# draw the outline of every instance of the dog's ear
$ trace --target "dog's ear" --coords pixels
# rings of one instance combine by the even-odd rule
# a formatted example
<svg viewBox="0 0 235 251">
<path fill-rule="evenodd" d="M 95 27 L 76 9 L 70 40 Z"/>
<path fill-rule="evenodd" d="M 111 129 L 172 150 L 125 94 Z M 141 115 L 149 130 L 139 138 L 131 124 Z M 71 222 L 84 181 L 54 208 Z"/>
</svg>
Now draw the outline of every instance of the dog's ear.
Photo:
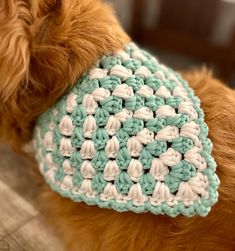
<svg viewBox="0 0 235 251">
<path fill-rule="evenodd" d="M 111 8 L 101 0 L 0 0 L 0 120 L 0 138 L 6 141 L 12 141 L 15 146 L 27 142 L 31 139 L 34 125 L 38 117 L 45 111 L 74 84 L 79 77 L 94 63 L 100 55 L 122 48 L 125 43 L 129 42 L 129 38 L 121 28 L 113 13 Z"/>
<path fill-rule="evenodd" d="M 30 26 L 33 20 L 26 2 L 21 0 L 2 0 L 0 3 L 0 71 L 0 100 L 3 101 L 14 95 L 20 86 L 27 85 L 28 73 L 29 73 L 30 51 Z"/>
<path fill-rule="evenodd" d="M 47 25 L 46 20 L 51 15 L 59 11 L 61 4 L 61 0 L 1 0 L 0 3 L 0 74 L 0 100 L 5 101 L 9 98 L 16 98 L 19 90 L 27 89 L 30 76 L 30 71 L 29 67 L 32 57 L 32 47 L 38 49 L 42 33 L 45 25 Z"/>
<path fill-rule="evenodd" d="M 40 114 L 44 110 L 49 106 L 46 104 L 50 99 L 46 97 L 49 96 L 48 88 L 53 92 L 53 88 L 47 87 L 47 81 L 43 81 L 43 77 L 47 71 L 50 77 L 50 72 L 45 69 L 41 70 L 41 68 L 37 69 L 38 61 L 43 65 L 42 60 L 37 60 L 37 56 L 43 58 L 43 53 L 40 51 L 50 51 L 49 44 L 47 41 L 41 41 L 45 38 L 42 35 L 44 31 L 46 32 L 50 16 L 54 14 L 60 8 L 61 0 L 0 0 L 0 140 L 10 144 L 16 149 L 21 143 L 29 140 L 32 134 L 31 130 L 35 120 Z M 41 43 L 46 49 L 42 48 Z M 42 99 L 46 99 L 44 103 Z"/>
<path fill-rule="evenodd" d="M 0 0 L 0 34 L 1 38 L 0 49 L 0 96 L 1 100 L 6 100 L 10 97 L 15 96 L 22 92 L 26 93 L 25 90 L 33 92 L 38 91 L 37 96 L 48 96 L 48 89 L 56 100 L 69 86 L 75 82 L 77 77 L 95 61 L 99 55 L 106 52 L 121 48 L 129 39 L 123 31 L 112 12 L 111 8 L 100 0 Z"/>
</svg>

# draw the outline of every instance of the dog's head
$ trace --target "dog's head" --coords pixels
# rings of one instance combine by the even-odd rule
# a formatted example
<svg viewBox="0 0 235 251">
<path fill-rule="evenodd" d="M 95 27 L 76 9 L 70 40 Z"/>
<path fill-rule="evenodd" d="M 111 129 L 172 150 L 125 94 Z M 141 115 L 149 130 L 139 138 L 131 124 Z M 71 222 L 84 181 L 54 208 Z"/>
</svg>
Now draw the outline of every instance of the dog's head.
<svg viewBox="0 0 235 251">
<path fill-rule="evenodd" d="M 121 48 L 128 40 L 128 38 L 119 25 L 111 8 L 100 0 L 3 0 L 0 4 L 0 100 L 1 104 L 0 109 L 0 138 L 5 139 L 16 147 L 29 140 L 31 136 L 33 125 L 38 116 L 50 106 L 62 95 L 91 64 L 95 62 L 98 56 L 106 52 Z"/>
</svg>

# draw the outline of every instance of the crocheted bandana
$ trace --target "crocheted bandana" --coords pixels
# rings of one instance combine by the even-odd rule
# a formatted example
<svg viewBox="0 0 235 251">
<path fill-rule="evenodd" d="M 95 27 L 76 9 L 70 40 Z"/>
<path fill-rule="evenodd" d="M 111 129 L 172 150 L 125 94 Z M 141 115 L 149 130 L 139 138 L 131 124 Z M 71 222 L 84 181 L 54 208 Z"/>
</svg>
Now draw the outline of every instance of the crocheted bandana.
<svg viewBox="0 0 235 251">
<path fill-rule="evenodd" d="M 215 173 L 216 163 L 211 155 L 212 143 L 207 137 L 208 133 L 208 128 L 204 121 L 204 114 L 200 107 L 200 102 L 188 85 L 177 73 L 161 64 L 152 56 L 131 43 L 122 50 L 112 54 L 102 56 L 94 66 L 78 80 L 76 85 L 52 107 L 39 118 L 34 133 L 34 140 L 36 151 L 36 156 L 41 171 L 51 188 L 63 196 L 78 202 L 84 202 L 90 205 L 97 205 L 103 208 L 111 208 L 117 211 L 149 212 L 156 214 L 165 214 L 173 217 L 182 214 L 186 216 L 200 215 L 205 217 L 209 212 L 212 205 L 216 203 L 218 195 L 217 191 L 219 180 Z"/>
</svg>

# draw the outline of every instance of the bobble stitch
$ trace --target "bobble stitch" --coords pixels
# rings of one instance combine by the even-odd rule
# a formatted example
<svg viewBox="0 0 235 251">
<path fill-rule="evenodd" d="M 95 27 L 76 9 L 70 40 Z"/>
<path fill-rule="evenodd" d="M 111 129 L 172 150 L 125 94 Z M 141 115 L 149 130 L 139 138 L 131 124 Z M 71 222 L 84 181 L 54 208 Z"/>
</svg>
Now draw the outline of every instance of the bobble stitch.
<svg viewBox="0 0 235 251">
<path fill-rule="evenodd" d="M 108 157 L 111 158 L 115 158 L 119 150 L 119 143 L 117 137 L 114 136 L 110 139 L 109 139 L 105 148 L 105 151 Z"/>
<path fill-rule="evenodd" d="M 72 120 L 74 125 L 77 126 L 82 126 L 83 123 L 87 115 L 85 110 L 83 106 L 81 105 L 77 106 L 79 107 L 74 108 L 73 112 L 72 113 Z"/>
<path fill-rule="evenodd" d="M 197 172 L 195 176 L 190 179 L 189 179 L 187 183 L 189 184 L 193 191 L 194 192 L 203 196 L 204 197 L 208 197 L 208 195 L 209 195 L 207 190 L 209 183 L 207 176 L 206 176 L 199 172 Z"/>
<path fill-rule="evenodd" d="M 136 206 L 139 206 L 144 205 L 145 201 L 147 200 L 146 196 L 143 195 L 140 184 L 138 183 L 136 184 L 135 184 L 130 187 L 128 195 L 129 199 L 133 200 L 133 204 Z"/>
<path fill-rule="evenodd" d="M 97 109 L 98 105 L 93 96 L 94 95 L 88 94 L 86 94 L 83 99 L 82 105 L 83 105 L 86 111 L 86 113 L 90 115 L 95 113 L 96 109 Z"/>
<path fill-rule="evenodd" d="M 100 79 L 106 76 L 107 76 L 108 72 L 108 70 L 100 69 L 97 68 L 95 69 L 90 70 L 89 75 L 89 79 L 91 80 L 96 79 Z"/>
<path fill-rule="evenodd" d="M 114 117 L 118 119 L 119 121 L 123 123 L 124 122 L 128 119 L 132 117 L 133 116 L 133 112 L 128 110 L 124 108 L 121 112 L 115 114 Z"/>
<path fill-rule="evenodd" d="M 155 72 L 154 76 L 159 79 L 161 80 L 165 80 L 166 79 L 163 72 L 158 70 L 159 71 Z"/>
<path fill-rule="evenodd" d="M 151 75 L 151 71 L 145 66 L 143 66 L 139 67 L 135 72 L 135 75 L 140 76 L 144 78 L 145 78 Z"/>
<path fill-rule="evenodd" d="M 84 136 L 83 131 L 83 129 L 81 128 L 75 127 L 75 128 L 72 135 L 71 139 L 73 147 L 76 148 L 81 148 L 82 145 L 85 140 L 83 136 Z"/>
<path fill-rule="evenodd" d="M 133 159 L 132 159 L 128 167 L 127 172 L 130 177 L 134 182 L 138 182 L 140 177 L 143 173 L 143 169 L 142 165 L 139 160 Z"/>
<path fill-rule="evenodd" d="M 94 157 L 91 162 L 92 162 L 92 164 L 95 170 L 98 171 L 102 171 L 107 163 L 108 163 L 108 158 L 105 152 L 106 151 L 97 151 L 94 156 Z"/>
<path fill-rule="evenodd" d="M 159 131 L 158 132 L 155 138 L 155 139 L 160 140 L 165 140 L 169 142 L 171 142 L 179 137 L 179 129 L 177 127 L 173 126 L 167 126 Z"/>
<path fill-rule="evenodd" d="M 199 133 L 200 133 L 200 129 L 198 125 L 193 121 L 190 122 L 183 125 L 180 131 L 180 136 L 187 137 L 192 139 L 196 139 L 194 138 L 198 137 Z"/>
<path fill-rule="evenodd" d="M 99 88 L 95 90 L 92 92 L 93 98 L 94 96 L 95 101 L 100 102 L 98 101 L 102 101 L 110 96 L 110 91 L 107 89 L 103 88 Z"/>
<path fill-rule="evenodd" d="M 186 101 L 188 101 L 189 100 L 187 92 L 182 86 L 176 86 L 173 91 L 173 96 L 177 96 L 181 97 Z"/>
<path fill-rule="evenodd" d="M 164 152 L 166 151 L 167 147 L 167 143 L 164 141 L 158 140 L 156 140 L 150 143 L 146 146 L 146 150 L 147 150 L 154 156 L 159 156 Z"/>
<path fill-rule="evenodd" d="M 169 189 L 165 184 L 161 182 L 157 182 L 151 198 L 150 199 L 151 204 L 154 204 L 152 205 L 157 206 L 166 201 L 171 201 L 172 199 L 172 195 L 170 193 Z"/>
<path fill-rule="evenodd" d="M 138 61 L 133 59 L 129 60 L 123 62 L 123 66 L 127 68 L 128 69 L 133 70 L 131 71 L 136 71 L 141 65 L 142 64 Z"/>
<path fill-rule="evenodd" d="M 143 65 L 147 67 L 151 72 L 152 73 L 156 72 L 156 71 L 158 67 L 156 65 L 156 60 L 151 59 L 149 60 L 148 60 L 144 62 L 143 61 Z"/>
<path fill-rule="evenodd" d="M 76 186 L 80 187 L 82 183 L 83 179 L 84 180 L 80 172 L 81 171 L 76 171 L 73 177 L 73 182 Z"/>
<path fill-rule="evenodd" d="M 95 192 L 93 191 L 91 181 L 92 180 L 84 179 L 82 182 L 80 189 L 81 193 L 85 193 L 88 197 L 94 197 Z"/>
<path fill-rule="evenodd" d="M 146 107 L 143 107 L 139 109 L 134 112 L 133 116 L 134 118 L 143 119 L 145 121 L 149 121 L 147 120 L 153 119 L 153 113 L 150 109 Z"/>
<path fill-rule="evenodd" d="M 86 140 L 83 144 L 80 151 L 81 155 L 83 159 L 92 159 L 94 156 L 96 151 L 95 148 L 93 141 L 89 140 Z"/>
<path fill-rule="evenodd" d="M 81 169 L 80 171 L 82 176 L 86 179 L 92 179 L 95 175 L 96 174 L 95 170 L 92 165 L 90 161 L 86 160 L 82 163 Z"/>
<path fill-rule="evenodd" d="M 140 180 L 139 184 L 140 183 L 142 190 L 145 195 L 152 195 L 156 183 L 154 179 L 150 173 L 146 174 L 143 174 L 145 175 L 141 176 Z"/>
<path fill-rule="evenodd" d="M 113 161 L 109 161 L 106 165 L 104 169 L 104 179 L 107 181 L 111 181 L 115 180 L 115 178 L 119 175 L 120 171 L 116 162 L 116 161 L 111 160 Z"/>
<path fill-rule="evenodd" d="M 171 116 L 175 116 L 176 114 L 174 108 L 170 107 L 172 106 L 165 105 L 161 107 L 156 111 L 156 116 L 161 118 L 165 118 Z"/>
<path fill-rule="evenodd" d="M 171 192 L 172 193 L 176 192 L 178 189 L 181 182 L 182 181 L 188 181 L 190 178 L 195 176 L 196 174 L 196 169 L 193 165 L 188 162 L 184 160 L 183 161 L 179 163 L 176 165 L 172 166 L 170 173 L 166 176 L 165 181 Z"/>
<path fill-rule="evenodd" d="M 116 51 L 115 55 L 120 57 L 122 61 L 126 61 L 126 60 L 130 59 L 130 55 L 125 52 L 121 50 L 117 52 Z"/>
<path fill-rule="evenodd" d="M 166 120 L 161 118 L 156 118 L 152 119 L 148 121 L 147 120 L 146 127 L 146 128 L 153 132 L 157 132 L 164 128 L 166 125 Z"/>
<path fill-rule="evenodd" d="M 99 173 L 96 174 L 92 180 L 91 185 L 92 185 L 92 189 L 98 192 L 99 193 L 103 192 L 104 189 L 107 183 L 106 182 L 104 179 L 103 174 L 99 172 Z"/>
<path fill-rule="evenodd" d="M 144 102 L 145 102 L 144 98 L 138 95 L 133 95 L 135 96 L 126 99 L 125 102 L 125 108 L 131 111 L 136 111 L 134 110 L 139 109 L 143 107 L 144 106 Z"/>
<path fill-rule="evenodd" d="M 136 137 L 132 137 L 128 139 L 127 144 L 127 148 L 131 156 L 136 157 L 138 157 L 143 148 L 142 144 L 140 143 Z"/>
<path fill-rule="evenodd" d="M 145 144 L 152 143 L 150 142 L 154 141 L 154 133 L 146 128 L 144 128 L 144 129 L 139 132 L 138 132 L 136 137 L 140 143 Z"/>
<path fill-rule="evenodd" d="M 98 128 L 93 134 L 92 136 L 92 140 L 94 143 L 96 149 L 99 150 L 103 150 L 105 147 L 109 139 L 109 136 L 106 130 L 102 128 Z"/>
<path fill-rule="evenodd" d="M 193 192 L 192 188 L 189 183 L 185 182 L 181 182 L 179 186 L 178 192 L 177 192 L 176 196 L 181 200 L 183 200 L 186 206 L 190 206 L 192 205 L 194 201 L 198 199 L 198 195 L 194 192 Z"/>
<path fill-rule="evenodd" d="M 114 57 L 110 56 L 112 57 L 108 56 L 103 56 L 101 62 L 102 67 L 107 69 L 109 70 L 116 65 L 121 65 L 121 61 L 119 57 L 116 57 L 112 56 Z"/>
<path fill-rule="evenodd" d="M 197 148 L 193 148 L 191 149 L 185 153 L 185 160 L 191 163 L 196 166 L 198 170 L 202 171 L 206 169 L 207 165 L 204 158 L 197 152 L 198 150 Z"/>
<path fill-rule="evenodd" d="M 69 160 L 70 159 L 66 159 L 63 163 L 62 165 L 64 173 L 69 175 L 73 175 L 75 171 L 74 170 L 71 166 Z"/>
<path fill-rule="evenodd" d="M 114 185 L 111 183 L 107 183 L 107 185 L 105 187 L 103 192 L 100 196 L 103 201 L 106 201 L 111 200 L 118 197 L 118 193 L 116 189 L 115 185 Z"/>
<path fill-rule="evenodd" d="M 178 81 L 175 75 L 171 73 L 170 73 L 167 78 L 169 80 L 173 81 L 174 82 L 178 82 Z"/>
<path fill-rule="evenodd" d="M 101 126 L 99 127 L 106 125 L 107 122 L 110 116 L 109 112 L 107 110 L 100 108 L 99 107 L 96 111 L 95 116 L 95 118 L 94 116 L 97 126 Z"/>
<path fill-rule="evenodd" d="M 168 148 L 166 152 L 160 155 L 160 157 L 159 157 L 161 161 L 162 161 L 164 165 L 170 166 L 170 167 L 179 163 L 180 162 L 182 157 L 180 153 L 171 148 Z"/>
<path fill-rule="evenodd" d="M 60 143 L 60 147 L 59 149 L 62 155 L 68 157 L 70 157 L 72 154 L 74 150 L 71 143 L 70 139 L 66 138 L 62 138 L 61 142 Z"/>
<path fill-rule="evenodd" d="M 176 83 L 172 81 L 167 80 L 165 81 L 164 82 L 164 86 L 172 93 L 175 87 L 176 87 Z"/>
<path fill-rule="evenodd" d="M 112 116 L 108 119 L 107 124 L 105 127 L 105 128 L 109 134 L 110 135 L 112 136 L 116 134 L 116 132 L 120 129 L 121 125 L 120 121 L 116 118 L 114 117 L 116 116 Z"/>
<path fill-rule="evenodd" d="M 122 148 L 119 152 L 117 156 L 116 161 L 120 169 L 127 169 L 128 166 L 131 160 L 131 157 L 128 150 L 126 149 L 128 148 Z"/>
<path fill-rule="evenodd" d="M 148 76 L 145 80 L 145 84 L 151 88 L 155 91 L 160 88 L 161 84 L 161 82 L 157 79 L 155 78 L 157 77 L 152 76 Z"/>
<path fill-rule="evenodd" d="M 79 84 L 81 88 L 78 88 L 78 86 L 75 87 L 77 87 L 76 89 L 76 93 L 78 97 L 77 98 L 77 102 L 80 103 L 82 102 L 84 96 L 88 93 L 90 93 L 96 89 L 99 88 L 99 80 L 97 79 L 92 79 L 91 81 L 87 75 L 84 79 L 83 78 L 81 83 L 79 83 Z"/>
<path fill-rule="evenodd" d="M 121 172 L 116 178 L 114 183 L 116 187 L 118 192 L 122 194 L 128 194 L 128 192 L 130 189 L 133 183 L 130 178 L 128 174 L 125 172 Z"/>
<path fill-rule="evenodd" d="M 158 89 L 155 93 L 156 95 L 164 98 L 169 98 L 171 96 L 171 92 L 164 86 L 159 87 Z"/>
<path fill-rule="evenodd" d="M 122 85 L 117 86 L 113 92 L 113 95 L 123 99 L 127 99 L 128 97 L 132 97 L 134 95 L 133 90 L 131 87 L 126 84 L 122 84 Z"/>
<path fill-rule="evenodd" d="M 66 191 L 72 188 L 73 187 L 72 176 L 66 175 L 61 185 L 61 189 L 64 191 Z"/>
<path fill-rule="evenodd" d="M 129 134 L 130 136 L 131 134 L 131 136 L 136 134 L 144 128 L 144 124 L 142 120 L 136 118 L 132 118 L 130 119 L 129 119 L 123 123 L 123 130 Z"/>
<path fill-rule="evenodd" d="M 174 108 L 174 109 L 178 109 L 179 105 L 183 100 L 181 97 L 177 97 L 171 96 L 172 97 L 168 97 L 166 100 L 166 105 L 168 105 Z"/>
<path fill-rule="evenodd" d="M 198 118 L 198 114 L 197 113 L 193 107 L 192 103 L 190 102 L 182 102 L 179 104 L 178 111 L 180 113 L 185 113 L 189 115 L 191 121 L 192 120 L 196 120 Z"/>
<path fill-rule="evenodd" d="M 132 87 L 134 91 L 136 91 L 140 89 L 144 84 L 143 78 L 139 76 L 131 76 L 126 80 L 126 84 L 131 87 Z"/>
<path fill-rule="evenodd" d="M 185 114 L 178 114 L 176 115 L 171 117 L 167 117 L 166 120 L 167 125 L 179 127 L 177 128 L 180 128 L 185 124 L 189 122 L 189 116 Z"/>
<path fill-rule="evenodd" d="M 67 101 L 66 111 L 69 113 L 72 113 L 74 108 L 76 107 L 77 103 L 76 101 L 77 95 L 73 93 L 72 93 L 68 96 Z"/>
<path fill-rule="evenodd" d="M 121 99 L 118 97 L 115 96 L 111 96 L 102 101 L 100 101 L 100 105 L 101 103 L 102 108 L 106 109 L 109 113 L 116 113 L 121 111 L 122 109 L 122 99 Z"/>
<path fill-rule="evenodd" d="M 153 89 L 146 85 L 143 85 L 137 92 L 139 95 L 145 98 L 148 98 L 149 96 L 153 96 Z"/>
<path fill-rule="evenodd" d="M 128 69 L 123 66 L 119 65 L 117 65 L 113 67 L 110 71 L 110 75 L 113 75 L 119 77 L 123 80 L 125 80 L 132 75 L 132 71 Z"/>
<path fill-rule="evenodd" d="M 96 127 L 96 122 L 93 116 L 89 115 L 85 120 L 83 126 L 83 132 L 85 137 L 90 138 L 91 138 L 94 131 L 96 130 L 97 126 Z"/>
<path fill-rule="evenodd" d="M 63 168 L 59 167 L 56 171 L 55 169 L 54 179 L 56 180 L 56 184 L 59 185 L 63 182 L 65 175 L 63 171 Z"/>
<path fill-rule="evenodd" d="M 117 86 L 120 84 L 121 84 L 121 80 L 118 77 L 114 76 L 109 76 L 105 77 L 99 80 L 101 81 L 99 81 L 101 86 L 102 87 L 109 90 L 114 90 L 116 87 Z"/>
<path fill-rule="evenodd" d="M 144 148 L 141 153 L 139 159 L 144 169 L 150 169 L 151 163 L 153 159 L 153 157 L 150 153 L 149 151 L 148 151 Z"/>
<path fill-rule="evenodd" d="M 152 176 L 153 176 L 155 180 L 159 181 L 163 181 L 165 180 L 165 176 L 169 173 L 169 170 L 167 166 L 163 164 L 161 160 L 157 158 L 153 159 L 153 160 L 151 164 L 150 172 Z"/>
<path fill-rule="evenodd" d="M 151 109 L 151 110 L 155 112 L 158 109 L 162 106 L 164 105 L 164 99 L 160 97 L 156 96 L 150 96 L 146 98 L 146 100 L 145 105 Z"/>
<path fill-rule="evenodd" d="M 67 136 L 71 136 L 73 134 L 74 126 L 72 122 L 72 120 L 70 116 L 67 115 L 63 117 L 60 122 L 59 127 L 61 134 Z"/>
<path fill-rule="evenodd" d="M 184 154 L 193 147 L 193 141 L 191 139 L 184 137 L 178 137 L 177 139 L 173 140 L 172 144 L 172 148 L 173 148 L 177 151 L 183 154 Z"/>
</svg>

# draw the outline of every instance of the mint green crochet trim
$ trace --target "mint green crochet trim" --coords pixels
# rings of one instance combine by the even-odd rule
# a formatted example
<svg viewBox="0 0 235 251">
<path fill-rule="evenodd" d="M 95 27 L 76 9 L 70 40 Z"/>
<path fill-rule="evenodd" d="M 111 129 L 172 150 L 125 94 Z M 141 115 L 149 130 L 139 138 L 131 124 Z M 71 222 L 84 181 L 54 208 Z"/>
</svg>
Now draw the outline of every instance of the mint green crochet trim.
<svg viewBox="0 0 235 251">
<path fill-rule="evenodd" d="M 102 208 L 111 208 L 119 212 L 132 211 L 137 213 L 150 212 L 154 214 L 164 214 L 174 217 L 180 214 L 187 216 L 199 215 L 206 216 L 218 199 L 217 189 L 219 184 L 218 176 L 215 174 L 216 164 L 211 154 L 212 144 L 208 137 L 208 128 L 204 121 L 204 114 L 200 106 L 200 100 L 195 96 L 193 91 L 178 73 L 157 63 L 151 55 L 141 50 L 131 43 L 122 50 L 129 59 L 123 59 L 121 54 L 105 55 L 97 62 L 95 66 L 78 81 L 76 85 L 51 108 L 39 118 L 34 133 L 36 156 L 45 179 L 54 191 L 77 202 L 84 202 L 89 205 L 97 205 Z M 208 196 L 199 195 L 197 200 L 190 201 L 188 205 L 179 199 L 175 205 L 165 201 L 155 204 L 148 198 L 154 198 L 154 191 L 159 184 L 166 185 L 173 199 L 182 186 L 200 174 L 208 180 L 208 185 L 203 192 L 208 194 Z M 196 145 L 193 139 L 185 135 L 170 139 L 163 137 L 172 137 L 162 131 L 168 129 L 178 128 L 179 133 L 190 121 L 194 121 L 201 128 L 197 139 L 201 142 L 202 150 L 199 155 L 204 158 L 206 167 L 199 167 L 185 159 L 185 155 Z M 139 204 L 133 198 L 123 202 L 121 198 L 105 199 L 101 197 L 108 185 L 114 185 L 119 195 L 125 197 L 136 184 L 140 184 L 144 202 Z M 183 87 L 193 104 L 193 108 L 197 114 L 197 118 L 192 120 L 189 113 L 185 112 L 173 114 L 172 110 L 177 111 L 182 108 L 183 96 L 171 95 L 177 86 L 176 79 Z M 77 194 L 71 189 L 83 187 L 84 181 L 88 181 L 90 188 L 96 194 L 89 197 L 84 193 Z M 164 174 L 164 178 L 154 177 L 152 167 L 154 160 L 160 160 L 164 165 L 160 171 Z M 145 130 L 155 135 L 162 135 L 150 142 L 143 143 L 147 136 L 137 136 Z M 165 159 L 169 149 L 182 158 L 175 164 L 171 164 L 171 157 Z M 91 71 L 97 68 L 106 70 L 110 73 L 100 71 L 101 77 L 91 78 Z M 87 94 L 91 94 L 97 90 L 101 91 L 96 100 L 86 101 Z M 76 97 L 75 105 L 68 113 L 68 101 L 73 93 Z M 125 83 L 128 88 L 127 97 L 122 96 L 124 91 L 118 92 L 118 88 Z M 154 113 L 158 114 L 163 107 L 172 115 L 150 116 Z M 124 111 L 132 112 L 136 117 L 132 115 L 124 120 L 120 114 Z M 113 160 L 116 164 L 110 173 L 104 170 Z M 130 166 L 141 172 L 139 176 L 130 170 Z M 63 118 L 67 124 L 64 130 L 61 125 Z M 72 187 L 61 189 L 64 182 Z M 139 71 L 144 73 L 136 74 L 128 74 Z M 175 80 L 170 79 L 170 75 L 175 76 Z M 88 123 L 85 131 L 83 123 Z M 115 130 L 106 128 L 114 126 Z M 136 147 L 132 152 L 130 146 Z M 68 126 L 73 130 L 66 131 Z M 114 145 L 120 147 L 116 151 Z M 117 95 L 109 94 L 116 91 Z M 117 69 L 115 74 L 109 74 Z M 120 69 L 125 76 L 120 75 Z M 90 107 L 93 101 L 95 107 Z M 87 146 L 83 152 L 84 143 Z M 51 154 L 51 160 L 46 158 Z M 110 150 L 106 149 L 110 143 Z M 136 57 L 131 56 L 136 52 Z M 150 93 L 154 91 L 160 94 Z M 94 130 L 94 122 L 97 126 Z M 117 66 L 125 68 L 114 68 Z M 62 144 L 65 149 L 61 149 Z M 69 179 L 66 183 L 65 179 Z"/>
</svg>

